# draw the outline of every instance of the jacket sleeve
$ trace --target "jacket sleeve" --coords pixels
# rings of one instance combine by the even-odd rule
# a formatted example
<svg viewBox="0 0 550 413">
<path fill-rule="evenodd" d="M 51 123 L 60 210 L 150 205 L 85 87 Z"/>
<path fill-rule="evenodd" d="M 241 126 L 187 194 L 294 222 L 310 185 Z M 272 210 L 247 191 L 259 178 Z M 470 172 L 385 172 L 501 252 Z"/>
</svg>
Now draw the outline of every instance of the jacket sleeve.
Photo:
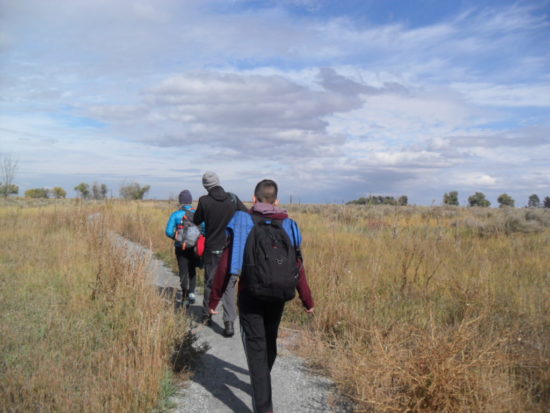
<svg viewBox="0 0 550 413">
<path fill-rule="evenodd" d="M 285 229 L 291 235 L 291 239 L 298 253 L 297 262 L 299 266 L 299 274 L 297 286 L 298 293 L 303 305 L 306 309 L 310 309 L 314 307 L 314 303 L 311 291 L 307 281 L 306 273 L 301 254 L 302 234 L 297 224 L 293 219 L 288 219 L 283 222 L 283 226 L 287 225 Z"/>
<path fill-rule="evenodd" d="M 172 239 L 174 238 L 176 229 L 178 222 L 177 224 L 176 212 L 173 212 L 168 220 L 165 231 L 166 236 Z"/>
<path fill-rule="evenodd" d="M 299 266 L 299 274 L 297 286 L 298 293 L 301 301 L 303 305 L 306 309 L 310 309 L 314 307 L 314 303 L 310 288 L 307 281 L 305 270 L 302 260 L 298 257 L 297 262 Z"/>
<path fill-rule="evenodd" d="M 239 275 L 241 274 L 247 237 L 254 224 L 253 220 L 248 212 L 237 211 L 229 222 L 227 227 L 228 231 L 228 236 L 231 237 L 232 247 L 229 272 L 235 275 Z"/>
<path fill-rule="evenodd" d="M 230 277 L 229 271 L 230 267 L 230 261 L 232 244 L 230 240 L 229 245 L 225 248 L 220 259 L 213 281 L 209 301 L 209 308 L 215 311 L 227 287 Z"/>
<path fill-rule="evenodd" d="M 195 225 L 199 225 L 204 221 L 205 221 L 203 214 L 203 209 L 201 200 L 199 199 L 198 205 L 193 217 L 193 222 Z"/>
<path fill-rule="evenodd" d="M 248 212 L 248 208 L 243 204 L 241 200 L 237 197 L 236 210 L 239 210 L 244 212 Z"/>
</svg>

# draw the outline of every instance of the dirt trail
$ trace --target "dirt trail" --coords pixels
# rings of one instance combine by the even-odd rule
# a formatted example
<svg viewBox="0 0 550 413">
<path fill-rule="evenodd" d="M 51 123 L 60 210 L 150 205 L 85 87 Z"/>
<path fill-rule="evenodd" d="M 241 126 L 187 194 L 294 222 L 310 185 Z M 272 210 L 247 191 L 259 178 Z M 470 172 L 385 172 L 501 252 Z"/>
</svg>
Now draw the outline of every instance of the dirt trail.
<svg viewBox="0 0 550 413">
<path fill-rule="evenodd" d="M 222 336 L 223 325 L 221 313 L 214 316 L 212 328 L 195 322 L 193 330 L 199 338 L 199 343 L 207 342 L 211 349 L 202 356 L 200 365 L 187 384 L 181 387 L 171 399 L 175 406 L 173 411 L 179 413 L 193 413 L 197 412 L 220 413 L 230 412 L 247 413 L 252 412 L 249 376 L 237 320 L 235 327 L 236 335 L 228 339 Z M 311 373 L 306 367 L 302 359 L 291 354 L 284 341 L 280 339 L 277 359 L 272 372 L 272 379 L 274 410 L 279 413 L 338 412 L 352 411 L 343 404 L 333 407 L 329 401 L 333 399 L 334 386 L 329 379 Z M 151 283 L 161 290 L 178 289 L 179 280 L 162 262 L 154 258 L 150 251 L 113 233 L 117 242 L 126 246 L 134 254 L 139 253 L 148 255 L 150 262 Z M 188 314 L 196 320 L 200 319 L 202 296 L 198 295 L 196 304 L 189 308 Z"/>
</svg>

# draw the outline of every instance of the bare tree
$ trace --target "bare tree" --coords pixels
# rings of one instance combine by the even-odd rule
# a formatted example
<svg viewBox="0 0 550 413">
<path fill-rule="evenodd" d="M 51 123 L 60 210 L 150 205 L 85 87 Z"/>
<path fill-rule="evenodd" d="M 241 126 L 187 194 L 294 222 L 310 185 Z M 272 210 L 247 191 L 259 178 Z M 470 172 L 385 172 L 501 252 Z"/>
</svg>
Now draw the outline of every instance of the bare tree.
<svg viewBox="0 0 550 413">
<path fill-rule="evenodd" d="M 13 183 L 17 170 L 18 165 L 18 161 L 14 159 L 9 155 L 4 155 L 1 157 L 0 168 L 0 176 L 1 180 L 0 185 L 0 194 L 7 198 L 10 193 L 11 193 L 10 188 L 14 188 Z"/>
<path fill-rule="evenodd" d="M 93 199 L 100 200 L 101 200 L 105 199 L 108 192 L 108 187 L 104 184 L 100 184 L 96 182 L 95 181 L 92 187 L 92 195 Z"/>
</svg>

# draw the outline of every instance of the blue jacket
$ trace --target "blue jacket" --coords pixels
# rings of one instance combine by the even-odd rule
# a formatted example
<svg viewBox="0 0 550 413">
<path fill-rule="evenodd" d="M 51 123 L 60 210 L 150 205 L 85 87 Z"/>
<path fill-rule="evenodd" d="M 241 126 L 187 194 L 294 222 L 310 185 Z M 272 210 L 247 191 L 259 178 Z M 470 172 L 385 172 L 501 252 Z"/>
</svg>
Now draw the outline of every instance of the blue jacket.
<svg viewBox="0 0 550 413">
<path fill-rule="evenodd" d="M 174 239 L 175 234 L 177 226 L 180 224 L 183 218 L 187 211 L 195 212 L 195 209 L 189 203 L 188 205 L 184 205 L 178 210 L 172 213 L 167 223 L 165 231 L 166 236 L 172 239 Z M 182 245 L 178 241 L 174 241 L 174 246 L 180 248 Z M 204 234 L 204 224 L 201 224 L 200 228 L 202 233 Z"/>
<path fill-rule="evenodd" d="M 237 210 L 227 226 L 229 236 L 232 236 L 231 264 L 229 273 L 239 275 L 241 274 L 243 264 L 246 241 L 248 236 L 254 225 L 253 219 L 250 213 Z M 283 227 L 289 236 L 292 245 L 298 248 L 301 246 L 302 238 L 300 231 L 296 222 L 290 218 L 283 219 Z"/>
</svg>

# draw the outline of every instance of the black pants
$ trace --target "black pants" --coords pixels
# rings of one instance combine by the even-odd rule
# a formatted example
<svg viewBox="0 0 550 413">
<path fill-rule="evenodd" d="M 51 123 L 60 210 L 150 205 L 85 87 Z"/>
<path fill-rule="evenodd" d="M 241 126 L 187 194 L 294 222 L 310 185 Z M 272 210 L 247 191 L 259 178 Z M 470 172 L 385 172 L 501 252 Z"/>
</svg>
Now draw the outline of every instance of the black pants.
<svg viewBox="0 0 550 413">
<path fill-rule="evenodd" d="M 254 413 L 266 413 L 273 410 L 272 401 L 272 394 L 270 373 L 277 355 L 277 340 L 279 324 L 284 310 L 284 302 L 278 303 L 268 303 L 259 301 L 241 292 L 239 296 L 239 317 L 241 329 L 241 334 L 248 365 L 252 389 Z"/>
<path fill-rule="evenodd" d="M 185 250 L 175 247 L 175 253 L 178 265 L 181 289 L 182 291 L 182 300 L 186 300 L 188 292 L 194 292 L 196 284 L 196 269 L 198 262 L 193 249 Z"/>
</svg>

